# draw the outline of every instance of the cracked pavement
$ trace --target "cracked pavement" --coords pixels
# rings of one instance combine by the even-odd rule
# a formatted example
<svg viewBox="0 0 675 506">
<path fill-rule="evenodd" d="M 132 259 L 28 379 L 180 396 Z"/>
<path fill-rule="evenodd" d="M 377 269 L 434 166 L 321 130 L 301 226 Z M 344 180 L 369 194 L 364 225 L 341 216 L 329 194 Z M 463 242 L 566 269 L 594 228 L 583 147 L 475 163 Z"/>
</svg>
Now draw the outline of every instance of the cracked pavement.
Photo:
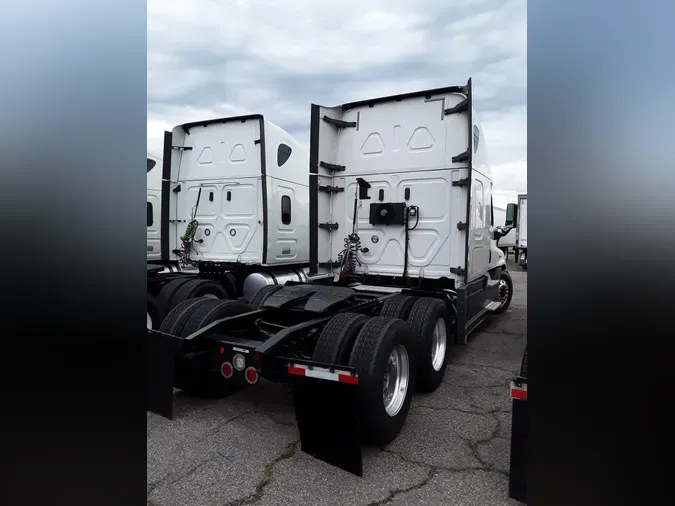
<svg viewBox="0 0 675 506">
<path fill-rule="evenodd" d="M 514 285 L 514 295 L 510 310 L 487 320 L 470 337 L 467 346 L 455 347 L 442 385 L 432 394 L 415 394 L 405 425 L 396 440 L 383 448 L 363 447 L 363 479 L 316 460 L 301 451 L 290 392 L 283 386 L 266 382 L 216 402 L 190 399 L 177 393 L 175 397 L 175 418 L 171 422 L 149 412 L 147 418 L 147 455 L 148 505 L 161 506 L 323 505 L 346 504 L 369 506 L 384 505 L 520 505 L 508 497 L 511 408 L 508 385 L 512 377 L 518 372 L 527 337 L 527 273 L 510 264 Z"/>
</svg>

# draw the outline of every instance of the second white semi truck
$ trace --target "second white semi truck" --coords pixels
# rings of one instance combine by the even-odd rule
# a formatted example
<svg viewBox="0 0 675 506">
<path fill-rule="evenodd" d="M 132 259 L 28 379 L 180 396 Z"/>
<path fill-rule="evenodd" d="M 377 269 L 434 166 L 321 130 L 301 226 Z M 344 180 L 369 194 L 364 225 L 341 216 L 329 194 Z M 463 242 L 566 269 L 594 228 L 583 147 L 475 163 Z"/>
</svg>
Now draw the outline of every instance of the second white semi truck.
<svg viewBox="0 0 675 506">
<path fill-rule="evenodd" d="M 309 224 L 308 155 L 291 135 L 259 114 L 207 120 L 180 125 L 165 134 L 163 155 L 148 152 L 148 242 L 148 328 L 158 328 L 166 315 L 179 303 L 195 297 L 226 299 L 251 298 L 264 285 L 282 285 L 288 280 L 307 281 L 309 257 Z"/>
</svg>

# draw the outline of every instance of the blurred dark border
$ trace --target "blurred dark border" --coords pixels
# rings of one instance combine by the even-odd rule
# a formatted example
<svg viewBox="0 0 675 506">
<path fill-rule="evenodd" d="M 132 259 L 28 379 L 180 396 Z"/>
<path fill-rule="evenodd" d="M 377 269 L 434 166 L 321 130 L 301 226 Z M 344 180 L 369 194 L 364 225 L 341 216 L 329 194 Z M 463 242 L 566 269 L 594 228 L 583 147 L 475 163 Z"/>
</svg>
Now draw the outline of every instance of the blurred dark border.
<svg viewBox="0 0 675 506">
<path fill-rule="evenodd" d="M 530 233 L 528 257 L 529 415 L 529 450 L 528 503 L 535 506 L 673 503 L 673 421 L 672 410 L 675 331 L 671 322 L 674 313 L 675 281 L 673 254 L 675 243 L 675 155 L 673 139 L 675 113 L 674 4 L 663 1 L 638 4 L 611 1 L 537 0 L 528 2 L 528 182 Z"/>
<path fill-rule="evenodd" d="M 673 418 L 671 414 L 674 351 L 672 323 L 674 283 L 675 159 L 672 136 L 675 113 L 672 22 L 674 6 L 666 1 L 631 4 L 610 1 L 537 0 L 529 2 L 528 185 L 532 233 L 529 258 L 530 449 L 529 505 L 672 503 Z M 146 416 L 143 404 L 144 192 L 143 160 L 146 144 L 146 4 L 135 1 L 68 0 L 59 3 L 36 0 L 4 5 L 0 22 L 0 79 L 1 255 L 3 300 L 0 305 L 2 380 L 0 427 L 3 469 L 0 504 L 134 505 L 146 502 Z"/>
<path fill-rule="evenodd" d="M 146 178 L 143 169 L 147 141 L 146 126 L 146 2 L 133 1 L 69 0 L 59 2 L 32 1 L 3 3 L 0 24 L 0 163 L 2 178 L 0 185 L 2 296 L 0 324 L 2 372 L 2 395 L 0 399 L 0 444 L 2 464 L 0 504 L 130 505 L 146 503 L 146 417 L 143 401 L 143 330 L 145 234 L 144 219 Z"/>
</svg>

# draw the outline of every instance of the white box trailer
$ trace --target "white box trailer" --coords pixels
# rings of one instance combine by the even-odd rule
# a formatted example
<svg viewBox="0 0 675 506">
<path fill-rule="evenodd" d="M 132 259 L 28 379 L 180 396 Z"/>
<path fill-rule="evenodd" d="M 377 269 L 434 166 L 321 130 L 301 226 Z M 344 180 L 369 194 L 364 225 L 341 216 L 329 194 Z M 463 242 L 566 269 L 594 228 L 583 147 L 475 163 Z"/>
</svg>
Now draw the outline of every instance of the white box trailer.
<svg viewBox="0 0 675 506">
<path fill-rule="evenodd" d="M 493 221 L 494 226 L 504 226 L 506 221 L 506 209 L 501 208 L 494 205 L 493 209 L 494 223 Z"/>
<path fill-rule="evenodd" d="M 516 226 L 516 230 L 518 258 L 518 263 L 523 269 L 527 269 L 527 194 L 518 195 L 517 221 Z"/>
<path fill-rule="evenodd" d="M 466 344 L 468 335 L 490 316 L 508 310 L 514 288 L 501 251 L 496 246 L 498 231 L 493 218 L 491 173 L 487 161 L 484 136 L 472 104 L 471 80 L 467 84 L 373 99 L 331 107 L 311 105 L 310 134 L 309 191 L 309 282 L 262 287 L 244 308 L 237 300 L 210 307 L 213 301 L 194 299 L 173 308 L 158 331 L 147 330 L 148 368 L 148 409 L 171 417 L 173 388 L 197 395 L 221 396 L 257 383 L 259 378 L 291 383 L 302 451 L 361 476 L 361 442 L 383 446 L 396 438 L 405 421 L 414 391 L 434 391 L 441 383 L 455 346 Z M 251 250 L 251 260 L 265 264 L 278 258 L 274 234 Z M 210 245 L 224 244 L 217 254 L 229 260 L 233 250 L 223 238 L 204 243 L 199 251 L 210 256 Z M 196 188 L 182 181 L 184 198 L 182 218 L 196 201 Z M 244 238 L 255 225 L 242 221 Z M 268 188 L 267 198 L 278 195 Z M 203 221 L 216 228 L 213 220 Z"/>
<path fill-rule="evenodd" d="M 510 203 L 507 205 L 505 226 L 500 231 L 500 237 L 498 241 L 499 247 L 504 249 L 505 255 L 507 254 L 508 246 L 513 248 L 515 252 L 516 261 L 523 269 L 527 270 L 527 194 L 520 194 L 517 199 L 517 203 Z M 503 241 L 507 238 L 507 243 Z"/>
<path fill-rule="evenodd" d="M 506 234 L 500 237 L 497 243 L 498 247 L 503 251 L 506 258 L 508 259 L 509 252 L 509 248 L 512 248 L 516 246 L 516 234 L 515 230 L 509 230 Z M 502 208 L 494 207 L 495 217 L 495 226 L 504 227 L 506 224 L 507 210 Z"/>
</svg>

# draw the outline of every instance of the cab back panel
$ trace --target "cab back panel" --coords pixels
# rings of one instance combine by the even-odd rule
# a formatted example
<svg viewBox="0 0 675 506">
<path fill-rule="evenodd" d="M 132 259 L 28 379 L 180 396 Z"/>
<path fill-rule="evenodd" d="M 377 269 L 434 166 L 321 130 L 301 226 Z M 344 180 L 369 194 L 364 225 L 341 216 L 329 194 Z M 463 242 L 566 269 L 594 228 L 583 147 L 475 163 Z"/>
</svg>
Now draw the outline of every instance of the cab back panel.
<svg viewBox="0 0 675 506">
<path fill-rule="evenodd" d="M 147 196 L 147 260 L 161 260 L 161 190 L 147 189 Z"/>
<path fill-rule="evenodd" d="M 399 99 L 383 99 L 331 108 L 312 106 L 312 152 L 310 165 L 315 183 L 311 190 L 314 194 L 317 223 L 312 229 L 317 255 L 316 264 L 336 261 L 353 226 L 353 208 L 358 176 L 371 185 L 368 191 L 370 200 L 359 200 L 358 229 L 362 248 L 367 248 L 369 252 L 359 254 L 357 272 L 395 276 L 403 275 L 405 259 L 405 227 L 401 225 L 369 225 L 370 205 L 380 203 L 402 203 L 419 208 L 419 221 L 411 216 L 409 225 L 408 268 L 408 275 L 436 278 L 445 277 L 465 282 L 461 269 L 471 265 L 472 258 L 481 258 L 489 252 L 484 250 L 487 222 L 485 218 L 485 192 L 481 192 L 480 210 L 473 209 L 466 183 L 461 181 L 471 176 L 472 184 L 478 176 L 470 175 L 471 157 L 454 158 L 475 148 L 469 133 L 480 129 L 473 123 L 471 107 L 455 114 L 445 112 L 465 101 L 466 95 L 447 90 L 436 93 L 421 93 Z M 345 192 L 331 193 L 317 191 L 319 185 L 343 187 Z M 338 228 L 332 231 L 320 227 L 321 223 L 337 224 Z M 478 175 L 484 185 L 490 185 L 489 178 Z M 479 274 L 469 267 L 469 279 Z"/>
<path fill-rule="evenodd" d="M 162 166 L 162 158 L 148 151 L 147 156 L 147 219 L 147 260 L 160 260 L 162 256 L 161 245 L 161 210 Z"/>
<path fill-rule="evenodd" d="M 360 175 L 405 172 L 415 172 L 451 168 L 459 168 L 467 164 L 451 162 L 453 156 L 466 150 L 468 127 L 465 116 L 459 115 L 444 115 L 445 109 L 460 102 L 464 98 L 459 95 L 447 95 L 428 99 L 421 97 L 400 102 L 391 102 L 345 111 L 342 120 L 357 122 L 357 128 L 347 128 L 340 131 L 336 157 L 341 165 L 346 165 L 348 174 Z"/>
<path fill-rule="evenodd" d="M 369 251 L 359 255 L 363 271 L 373 274 L 400 276 L 404 265 L 405 227 L 399 226 L 371 225 L 369 221 L 371 203 L 378 204 L 382 195 L 382 202 L 403 202 L 420 208 L 419 223 L 414 216 L 410 218 L 409 242 L 408 247 L 408 272 L 411 276 L 440 277 L 447 274 L 449 265 L 462 265 L 464 248 L 449 248 L 450 243 L 462 242 L 464 238 L 456 227 L 450 226 L 451 216 L 464 212 L 467 198 L 461 188 L 452 185 L 452 181 L 465 177 L 468 171 L 464 170 L 442 170 L 372 176 L 368 177 L 370 200 L 361 201 L 358 211 L 357 231 L 361 239 L 361 246 Z M 336 179 L 337 185 L 345 187 L 345 191 L 334 196 L 333 214 L 340 227 L 337 232 L 333 232 L 335 239 L 351 232 L 353 224 L 353 204 L 358 185 L 355 177 Z M 344 247 L 343 241 L 333 240 L 331 255 L 336 259 Z M 406 202 L 406 189 L 408 197 Z"/>
<path fill-rule="evenodd" d="M 191 256 L 192 260 L 231 262 L 262 263 L 263 242 L 262 211 L 262 163 L 260 143 L 262 117 L 193 126 L 185 133 L 183 127 L 174 128 L 174 149 L 172 153 L 172 179 L 175 178 L 171 197 L 176 216 L 173 226 L 173 248 L 180 247 L 180 236 L 184 234 L 188 222 L 194 217 L 199 223 Z"/>
</svg>

